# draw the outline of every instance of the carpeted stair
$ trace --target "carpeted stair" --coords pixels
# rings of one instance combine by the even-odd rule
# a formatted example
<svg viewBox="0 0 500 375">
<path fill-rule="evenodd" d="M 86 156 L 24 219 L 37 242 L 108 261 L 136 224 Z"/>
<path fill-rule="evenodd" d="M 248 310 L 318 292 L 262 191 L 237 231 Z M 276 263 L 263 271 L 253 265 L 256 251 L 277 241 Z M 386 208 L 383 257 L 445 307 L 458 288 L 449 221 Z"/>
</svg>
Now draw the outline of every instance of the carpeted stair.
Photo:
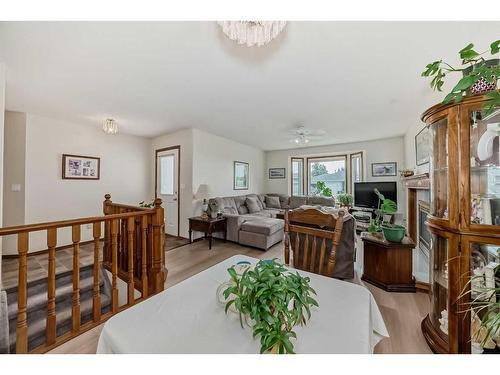
<svg viewBox="0 0 500 375">
<path fill-rule="evenodd" d="M 45 278 L 28 283 L 28 300 L 27 307 L 28 329 L 28 348 L 31 350 L 44 343 L 46 339 L 45 335 L 47 312 L 47 280 Z M 56 328 L 58 336 L 70 331 L 72 327 L 72 271 L 68 271 L 56 275 Z M 93 264 L 80 268 L 80 296 L 81 324 L 92 320 L 93 316 L 92 310 L 93 286 Z M 9 337 L 10 353 L 15 353 L 17 314 L 17 287 L 6 289 L 7 295 L 9 330 Z M 111 285 L 108 277 L 101 265 L 100 272 L 101 314 L 111 311 Z"/>
</svg>

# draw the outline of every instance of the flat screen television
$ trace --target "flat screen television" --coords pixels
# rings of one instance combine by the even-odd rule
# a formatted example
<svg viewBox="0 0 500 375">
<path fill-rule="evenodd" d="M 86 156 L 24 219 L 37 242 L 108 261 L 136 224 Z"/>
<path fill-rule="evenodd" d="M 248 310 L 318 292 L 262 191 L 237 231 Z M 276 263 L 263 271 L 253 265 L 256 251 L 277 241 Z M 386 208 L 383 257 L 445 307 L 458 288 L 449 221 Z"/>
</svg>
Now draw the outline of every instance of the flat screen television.
<svg viewBox="0 0 500 375">
<path fill-rule="evenodd" d="M 392 200 L 397 203 L 397 186 L 395 180 L 390 182 L 354 182 L 354 206 L 357 207 L 374 209 L 378 208 L 378 197 L 374 191 L 375 188 L 379 190 L 384 196 L 384 197 Z"/>
</svg>

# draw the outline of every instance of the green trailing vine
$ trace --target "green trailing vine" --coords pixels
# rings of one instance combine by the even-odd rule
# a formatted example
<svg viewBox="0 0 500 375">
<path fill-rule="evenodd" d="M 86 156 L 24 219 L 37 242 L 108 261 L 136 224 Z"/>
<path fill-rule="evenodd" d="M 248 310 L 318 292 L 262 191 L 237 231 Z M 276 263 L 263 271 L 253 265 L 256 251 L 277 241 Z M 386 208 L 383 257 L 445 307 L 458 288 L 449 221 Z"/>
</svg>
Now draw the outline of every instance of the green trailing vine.
<svg viewBox="0 0 500 375">
<path fill-rule="evenodd" d="M 226 301 L 225 309 L 226 313 L 232 304 L 239 313 L 240 321 L 242 328 L 245 321 L 250 321 L 253 329 L 253 337 L 260 337 L 260 353 L 269 352 L 283 354 L 294 354 L 294 346 L 291 339 L 298 339 L 293 329 L 296 325 L 305 325 L 311 316 L 311 308 L 318 305 L 317 301 L 311 296 L 317 294 L 309 284 L 310 279 L 291 272 L 284 266 L 275 260 L 264 260 L 258 262 L 253 269 L 247 269 L 242 275 L 238 275 L 233 267 L 228 269 L 233 285 L 224 290 L 223 294 Z"/>
<path fill-rule="evenodd" d="M 496 40 L 491 44 L 489 49 L 481 53 L 476 51 L 473 44 L 471 43 L 459 51 L 462 67 L 454 67 L 448 63 L 440 60 L 429 63 L 421 75 L 425 77 L 433 77 L 431 81 L 430 85 L 433 90 L 442 91 L 442 87 L 444 83 L 444 78 L 450 73 L 461 73 L 463 76 L 450 92 L 446 96 L 443 101 L 444 104 L 461 102 L 464 97 L 468 95 L 472 86 L 479 81 L 483 80 L 489 83 L 496 83 L 500 78 L 500 66 L 497 61 L 492 63 L 483 57 L 489 53 L 492 57 L 500 52 L 500 40 Z M 492 91 L 484 94 L 489 98 L 484 105 L 483 109 L 487 115 L 493 112 L 496 107 L 500 106 L 500 91 Z"/>
</svg>

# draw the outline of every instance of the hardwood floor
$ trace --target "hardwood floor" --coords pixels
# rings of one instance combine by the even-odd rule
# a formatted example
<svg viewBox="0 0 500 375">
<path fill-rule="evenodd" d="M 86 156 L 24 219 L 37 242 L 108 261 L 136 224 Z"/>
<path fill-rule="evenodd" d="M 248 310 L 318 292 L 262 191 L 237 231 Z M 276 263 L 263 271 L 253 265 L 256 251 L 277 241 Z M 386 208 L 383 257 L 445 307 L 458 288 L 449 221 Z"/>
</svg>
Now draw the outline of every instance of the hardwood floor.
<svg viewBox="0 0 500 375">
<path fill-rule="evenodd" d="M 385 321 L 390 337 L 381 341 L 375 348 L 375 353 L 431 353 L 420 331 L 420 322 L 427 313 L 429 306 L 429 300 L 427 295 L 422 293 L 389 293 L 370 285 L 366 285 L 376 300 Z M 205 241 L 199 241 L 189 245 L 183 246 L 166 252 L 166 262 L 168 269 L 168 274 L 166 286 L 168 288 L 213 265 L 236 254 L 242 254 L 263 259 L 275 258 L 282 259 L 283 251 L 283 243 L 278 244 L 266 252 L 232 243 L 224 243 L 220 241 L 215 241 L 211 251 Z M 60 346 L 49 352 L 54 354 L 85 353 L 95 353 L 99 336 L 103 325 L 101 325 Z"/>
</svg>

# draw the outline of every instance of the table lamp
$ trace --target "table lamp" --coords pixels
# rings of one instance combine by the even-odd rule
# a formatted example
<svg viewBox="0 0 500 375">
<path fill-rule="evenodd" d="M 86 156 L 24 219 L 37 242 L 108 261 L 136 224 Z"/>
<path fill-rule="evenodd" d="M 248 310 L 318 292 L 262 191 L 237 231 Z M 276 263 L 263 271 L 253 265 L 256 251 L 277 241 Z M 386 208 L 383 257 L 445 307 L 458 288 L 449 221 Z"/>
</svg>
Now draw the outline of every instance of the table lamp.
<svg viewBox="0 0 500 375">
<path fill-rule="evenodd" d="M 195 196 L 196 199 L 203 200 L 202 204 L 202 208 L 203 212 L 202 217 L 206 219 L 208 218 L 208 212 L 207 214 L 208 206 L 208 200 L 210 197 L 210 190 L 208 185 L 206 184 L 200 184 L 196 193 Z"/>
</svg>

